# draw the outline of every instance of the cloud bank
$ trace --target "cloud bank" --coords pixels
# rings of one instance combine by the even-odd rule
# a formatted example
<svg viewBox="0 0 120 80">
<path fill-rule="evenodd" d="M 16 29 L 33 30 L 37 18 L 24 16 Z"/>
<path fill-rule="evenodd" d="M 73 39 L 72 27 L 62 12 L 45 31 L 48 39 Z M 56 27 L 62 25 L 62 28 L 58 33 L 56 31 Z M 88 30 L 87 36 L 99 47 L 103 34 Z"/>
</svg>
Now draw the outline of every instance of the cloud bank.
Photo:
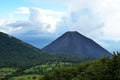
<svg viewBox="0 0 120 80">
<path fill-rule="evenodd" d="M 0 31 L 2 31 L 9 34 L 17 36 L 18 35 L 24 35 L 29 36 L 34 35 L 32 36 L 40 35 L 38 36 L 43 35 L 52 34 L 54 33 L 56 29 L 56 25 L 59 20 L 60 22 L 60 16 L 61 18 L 64 14 L 64 12 L 59 12 L 50 10 L 46 10 L 39 8 L 33 8 L 21 7 L 16 11 L 15 12 L 15 13 L 20 15 L 22 14 L 26 14 L 30 16 L 26 19 L 28 20 L 25 19 L 24 21 L 24 17 L 22 20 L 17 19 L 19 20 L 10 21 L 10 19 L 6 20 L 0 19 Z"/>
<path fill-rule="evenodd" d="M 72 30 L 76 30 L 83 34 L 84 34 L 89 37 L 97 40 L 106 39 L 116 40 L 120 40 L 120 18 L 120 0 L 75 0 L 77 1 L 71 0 L 63 0 L 65 1 L 57 0 L 50 0 L 52 1 L 46 0 L 47 1 L 52 3 L 53 2 L 57 4 L 63 4 L 67 6 L 68 8 L 65 12 L 61 12 L 50 10 L 43 9 L 34 7 L 33 8 L 25 7 L 19 7 L 15 13 L 13 14 L 22 15 L 28 15 L 28 18 L 26 19 L 22 18 L 22 20 L 17 19 L 17 20 L 12 21 L 8 19 L 9 20 L 0 19 L 0 31 L 1 31 L 14 35 L 30 35 L 36 36 L 36 35 L 40 36 L 45 35 L 54 35 L 59 34 L 57 35 L 64 33 L 65 31 Z M 12 18 L 14 19 L 14 15 Z M 36 0 L 39 1 L 41 0 Z"/>
</svg>

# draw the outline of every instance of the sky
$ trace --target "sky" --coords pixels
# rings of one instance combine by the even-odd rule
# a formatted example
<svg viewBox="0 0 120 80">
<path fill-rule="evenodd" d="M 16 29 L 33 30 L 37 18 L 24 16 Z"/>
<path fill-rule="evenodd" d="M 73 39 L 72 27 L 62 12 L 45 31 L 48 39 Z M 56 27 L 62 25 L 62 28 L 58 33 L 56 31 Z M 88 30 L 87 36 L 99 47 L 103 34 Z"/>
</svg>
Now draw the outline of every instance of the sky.
<svg viewBox="0 0 120 80">
<path fill-rule="evenodd" d="M 120 5 L 120 0 L 1 0 L 0 5 L 0 31 L 16 37 L 37 47 L 42 48 L 61 35 L 67 31 L 77 31 L 86 36 L 92 39 L 105 48 L 111 52 L 116 51 L 120 51 Z"/>
</svg>

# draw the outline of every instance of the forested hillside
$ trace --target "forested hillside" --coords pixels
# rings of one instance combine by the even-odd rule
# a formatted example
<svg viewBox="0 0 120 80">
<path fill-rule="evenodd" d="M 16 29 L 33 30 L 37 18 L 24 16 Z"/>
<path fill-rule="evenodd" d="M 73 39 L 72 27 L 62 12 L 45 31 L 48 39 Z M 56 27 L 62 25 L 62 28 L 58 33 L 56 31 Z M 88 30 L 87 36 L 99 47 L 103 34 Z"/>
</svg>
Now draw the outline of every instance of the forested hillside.
<svg viewBox="0 0 120 80">
<path fill-rule="evenodd" d="M 120 80 L 120 53 L 117 52 L 116 54 L 115 52 L 112 58 L 105 57 L 101 59 L 88 62 L 79 64 L 79 65 L 72 67 L 65 67 L 54 70 L 53 72 L 47 75 L 46 74 L 42 80 Z"/>
<path fill-rule="evenodd" d="M 39 64 L 45 63 L 51 60 L 52 62 L 53 60 L 54 58 L 55 60 L 54 56 L 53 56 L 49 54 L 45 53 L 39 49 L 34 47 L 33 46 L 13 37 L 4 33 L 0 32 L 0 67 L 16 67 L 25 68 L 33 66 Z"/>
</svg>

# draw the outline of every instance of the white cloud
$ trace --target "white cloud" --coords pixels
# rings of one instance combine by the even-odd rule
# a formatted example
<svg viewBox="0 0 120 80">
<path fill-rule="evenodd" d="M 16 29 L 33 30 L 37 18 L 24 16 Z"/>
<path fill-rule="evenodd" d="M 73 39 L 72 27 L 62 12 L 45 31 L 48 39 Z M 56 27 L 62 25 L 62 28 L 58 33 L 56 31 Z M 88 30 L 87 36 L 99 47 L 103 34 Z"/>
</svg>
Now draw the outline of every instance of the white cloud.
<svg viewBox="0 0 120 80">
<path fill-rule="evenodd" d="M 0 19 L 0 26 L 2 26 L 6 23 L 5 19 Z"/>
<path fill-rule="evenodd" d="M 18 11 L 15 11 L 15 13 L 22 14 L 29 14 L 30 12 L 29 13 L 29 8 L 25 7 L 20 7 L 16 10 Z"/>
<path fill-rule="evenodd" d="M 105 8 L 101 10 L 101 14 L 102 12 L 104 17 L 103 20 L 104 18 L 104 24 L 105 24 L 103 29 L 104 31 L 105 38 L 106 37 L 109 39 L 116 40 L 120 40 L 120 30 L 119 32 L 120 28 L 120 4 L 119 6 L 120 2 L 119 0 L 111 0 L 107 2 L 109 2 L 109 4 L 106 3 L 106 7 Z"/>
<path fill-rule="evenodd" d="M 24 14 L 27 15 L 25 14 L 29 15 L 28 19 L 27 20 L 25 19 L 24 21 L 24 18 L 19 20 L 19 19 L 11 21 L 11 17 L 9 20 L 0 20 L 1 21 L 0 24 L 0 30 L 8 33 L 14 35 L 24 34 L 29 35 L 39 35 L 50 34 L 54 33 L 56 29 L 56 25 L 59 20 L 60 22 L 60 18 L 64 15 L 64 12 L 59 12 L 50 10 L 46 10 L 39 8 L 35 8 L 19 7 L 21 8 L 17 8 L 20 10 L 15 12 L 20 14 L 19 15 L 23 14 L 24 16 Z M 13 16 L 12 17 L 13 19 Z"/>
<path fill-rule="evenodd" d="M 44 0 L 53 3 L 51 2 L 56 2 L 56 4 L 63 4 L 67 6 L 68 6 L 68 10 L 65 12 L 60 12 L 51 10 L 47 10 L 39 8 L 33 8 L 21 7 L 16 11 L 15 12 L 20 14 L 18 15 L 25 14 L 29 15 L 28 21 L 21 21 L 26 23 L 26 25 L 24 25 L 18 21 L 17 21 L 11 24 L 22 24 L 19 26 L 24 27 L 18 32 L 25 32 L 23 33 L 33 30 L 33 31 L 37 30 L 41 35 L 41 31 L 43 34 L 48 33 L 53 33 L 58 32 L 62 33 L 69 30 L 76 30 L 92 38 L 105 39 L 120 40 L 120 19 L 120 0 L 75 0 L 77 1 L 71 0 L 54 0 L 48 1 L 50 0 Z M 2 24 L 3 26 L 4 22 L 1 21 L 0 25 Z M 41 0 L 36 0 L 37 2 L 41 2 Z M 25 27 L 28 26 L 30 27 Z M 27 30 L 24 30 L 25 29 Z"/>
<path fill-rule="evenodd" d="M 56 24 L 64 14 L 63 12 L 58 12 L 50 10 L 46 10 L 38 8 L 30 8 L 30 15 L 29 20 L 38 24 L 42 24 L 43 25 L 39 28 L 43 31 L 42 32 L 54 33 L 54 32 L 56 28 Z"/>
<path fill-rule="evenodd" d="M 10 15 L 8 19 L 0 19 L 0 31 L 16 36 L 22 35 L 23 36 L 30 36 L 28 35 L 39 36 L 50 35 L 51 37 L 51 34 L 55 36 L 57 34 L 61 35 L 62 34 L 66 31 L 70 30 L 74 30 L 78 31 L 83 34 L 93 39 L 103 46 L 108 48 L 110 43 L 105 43 L 101 40 L 110 40 L 119 41 L 120 39 L 120 0 L 45 0 L 45 2 L 47 2 L 59 4 L 63 4 L 67 6 L 69 8 L 65 11 L 67 12 L 59 12 L 59 8 L 57 11 L 49 10 L 33 7 L 34 8 L 24 7 L 20 7 L 15 11 L 12 13 L 10 13 Z M 38 0 L 34 1 L 38 3 L 44 1 Z M 30 0 L 32 1 L 34 0 Z"/>
<path fill-rule="evenodd" d="M 63 16 L 64 13 L 62 12 L 57 12 L 49 10 L 46 10 L 38 8 L 31 8 L 30 11 L 31 12 L 30 15 L 29 19 L 34 22 L 37 22 L 39 24 L 40 23 L 44 25 L 42 26 L 41 27 L 42 31 L 44 32 L 53 33 L 54 32 L 56 27 L 56 23 L 59 21 L 61 16 Z"/>
<path fill-rule="evenodd" d="M 10 22 L 9 18 L 8 20 L 4 19 L 0 19 L 0 31 L 6 33 L 10 34 L 9 33 L 11 32 L 11 28 L 7 26 Z"/>
<path fill-rule="evenodd" d="M 120 0 L 75 0 L 77 1 L 71 0 L 63 0 L 65 1 L 57 0 L 52 0 L 54 1 L 62 4 L 66 4 L 68 7 L 69 8 L 67 12 L 68 16 L 63 19 L 60 24 L 59 27 L 62 26 L 64 26 L 64 29 L 73 30 L 77 30 L 84 34 L 89 36 L 90 37 L 98 37 L 99 35 L 99 38 L 103 39 L 120 40 L 120 30 L 119 32 L 120 28 Z M 83 9 L 88 9 L 88 12 L 84 12 L 86 11 Z M 102 36 L 101 34 L 102 32 Z M 66 27 L 68 28 L 65 28 Z"/>
</svg>

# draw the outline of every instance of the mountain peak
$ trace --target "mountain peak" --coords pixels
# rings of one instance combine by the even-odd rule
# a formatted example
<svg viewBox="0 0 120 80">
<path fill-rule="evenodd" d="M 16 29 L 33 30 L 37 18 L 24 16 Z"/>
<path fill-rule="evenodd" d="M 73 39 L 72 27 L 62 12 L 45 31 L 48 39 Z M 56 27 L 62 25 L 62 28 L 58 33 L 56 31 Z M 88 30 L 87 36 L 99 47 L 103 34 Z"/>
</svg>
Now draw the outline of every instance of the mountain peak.
<svg viewBox="0 0 120 80">
<path fill-rule="evenodd" d="M 42 49 L 45 51 L 52 54 L 61 54 L 70 55 L 82 57 L 98 58 L 105 56 L 111 56 L 111 54 L 106 50 L 94 41 L 76 31 L 69 31 L 65 33 L 54 41 Z"/>
<path fill-rule="evenodd" d="M 80 36 L 84 36 L 85 38 L 85 36 L 77 31 L 67 31 L 67 32 L 63 34 L 64 36 L 64 34 L 69 35 L 73 35 L 76 36 L 74 35 Z"/>
<path fill-rule="evenodd" d="M 68 31 L 65 33 L 78 33 L 80 32 L 74 31 Z"/>
<path fill-rule="evenodd" d="M 69 31 L 64 34 L 71 34 L 69 35 L 73 34 L 71 35 L 81 34 L 79 32 L 75 31 Z"/>
</svg>

